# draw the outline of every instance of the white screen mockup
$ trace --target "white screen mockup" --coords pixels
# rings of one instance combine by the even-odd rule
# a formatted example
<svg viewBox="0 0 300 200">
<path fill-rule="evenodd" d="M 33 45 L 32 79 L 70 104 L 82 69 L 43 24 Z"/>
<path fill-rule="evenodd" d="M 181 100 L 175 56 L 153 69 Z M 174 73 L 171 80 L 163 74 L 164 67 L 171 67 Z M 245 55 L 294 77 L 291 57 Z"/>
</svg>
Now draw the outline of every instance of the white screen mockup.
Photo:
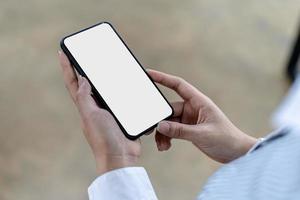
<svg viewBox="0 0 300 200">
<path fill-rule="evenodd" d="M 92 83 L 121 124 L 129 135 L 136 136 L 144 131 L 172 114 L 172 109 L 134 58 L 110 25 L 105 23 L 96 26 L 68 37 L 64 41 L 65 45 Z"/>
</svg>

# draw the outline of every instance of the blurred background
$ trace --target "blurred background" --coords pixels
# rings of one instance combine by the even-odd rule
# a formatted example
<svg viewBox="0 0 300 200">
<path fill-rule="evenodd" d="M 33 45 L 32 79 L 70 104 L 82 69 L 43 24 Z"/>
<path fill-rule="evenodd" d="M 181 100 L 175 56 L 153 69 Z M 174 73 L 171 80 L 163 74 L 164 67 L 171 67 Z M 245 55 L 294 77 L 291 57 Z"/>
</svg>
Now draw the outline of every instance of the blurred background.
<svg viewBox="0 0 300 200">
<path fill-rule="evenodd" d="M 61 0 L 44 1 L 40 0 L 0 0 L 0 61 L 1 65 L 0 86 L 0 200 L 75 199 L 87 199 L 87 187 L 96 178 L 95 165 L 91 152 L 81 132 L 78 114 L 64 86 L 57 56 L 59 41 L 63 36 L 101 21 L 110 21 L 143 65 L 183 77 L 215 101 L 233 122 L 245 132 L 258 138 L 271 131 L 270 117 L 289 87 L 283 73 L 300 18 L 300 0 L 288 0 L 282 1 L 264 0 L 243 1 L 237 0 L 222 1 L 214 0 L 167 1 L 157 0 L 101 0 L 97 1 Z M 140 164 L 147 169 L 159 198 L 176 200 L 194 199 L 207 179 L 220 165 L 206 157 L 192 145 L 185 142 L 175 141 L 171 150 L 162 153 L 157 151 L 152 134 L 142 138 L 143 152 Z M 170 101 L 179 99 L 175 94 L 162 87 L 163 92 Z"/>
</svg>

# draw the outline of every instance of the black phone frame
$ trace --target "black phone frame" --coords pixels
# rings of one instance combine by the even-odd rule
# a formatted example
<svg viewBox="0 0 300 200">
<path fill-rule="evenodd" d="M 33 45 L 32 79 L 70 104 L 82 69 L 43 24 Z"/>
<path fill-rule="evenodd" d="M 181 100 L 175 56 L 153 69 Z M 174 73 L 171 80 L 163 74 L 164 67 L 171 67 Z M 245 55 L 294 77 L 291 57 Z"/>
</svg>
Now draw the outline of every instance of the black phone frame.
<svg viewBox="0 0 300 200">
<path fill-rule="evenodd" d="M 85 28 L 81 30 L 66 36 L 62 38 L 60 42 L 60 46 L 63 51 L 68 58 L 71 64 L 79 74 L 87 79 L 90 84 L 92 88 L 92 90 L 93 96 L 98 105 L 99 105 L 110 112 L 116 121 L 118 125 L 126 137 L 131 140 L 135 140 L 156 127 L 158 123 L 157 123 L 138 134 L 138 135 L 134 136 L 129 134 L 125 129 L 118 119 L 109 107 L 100 94 L 96 89 L 93 84 L 87 76 L 73 56 L 64 43 L 65 39 L 87 30 L 93 28 L 102 24 L 108 24 L 119 38 L 136 61 L 138 64 L 146 74 L 150 80 L 165 100 L 170 107 L 171 109 L 171 114 L 162 120 L 164 120 L 168 119 L 172 116 L 174 115 L 174 110 L 166 98 L 162 93 L 144 68 L 134 55 L 127 45 L 112 25 L 112 24 L 106 21 L 105 21 L 98 23 L 87 28 Z"/>
</svg>

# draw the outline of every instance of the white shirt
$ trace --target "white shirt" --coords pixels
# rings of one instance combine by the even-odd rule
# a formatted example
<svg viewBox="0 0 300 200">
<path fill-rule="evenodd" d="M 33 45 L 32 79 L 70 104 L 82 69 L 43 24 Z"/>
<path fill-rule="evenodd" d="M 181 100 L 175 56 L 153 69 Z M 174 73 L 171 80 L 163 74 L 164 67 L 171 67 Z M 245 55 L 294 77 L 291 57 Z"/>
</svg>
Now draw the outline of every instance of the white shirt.
<svg viewBox="0 0 300 200">
<path fill-rule="evenodd" d="M 129 200 L 156 200 L 157 198 L 155 194 L 154 190 L 148 177 L 147 173 L 144 168 L 140 167 L 125 167 L 127 168 L 122 168 L 111 171 L 104 174 L 99 177 L 92 183 L 88 189 L 89 199 L 92 200 L 122 200 L 120 199 Z"/>
<path fill-rule="evenodd" d="M 272 133 L 263 140 L 261 140 L 245 155 L 221 167 L 214 175 L 210 177 L 207 183 L 197 198 L 197 200 L 214 200 L 218 199 L 227 200 L 244 200 L 248 199 L 263 200 L 275 200 L 300 199 L 300 128 L 294 128 L 289 130 L 285 129 Z M 146 172 L 142 167 L 127 167 L 108 172 L 97 178 L 91 185 L 88 190 L 89 200 L 115 200 L 119 199 L 126 200 L 157 200 L 156 196 Z"/>
</svg>

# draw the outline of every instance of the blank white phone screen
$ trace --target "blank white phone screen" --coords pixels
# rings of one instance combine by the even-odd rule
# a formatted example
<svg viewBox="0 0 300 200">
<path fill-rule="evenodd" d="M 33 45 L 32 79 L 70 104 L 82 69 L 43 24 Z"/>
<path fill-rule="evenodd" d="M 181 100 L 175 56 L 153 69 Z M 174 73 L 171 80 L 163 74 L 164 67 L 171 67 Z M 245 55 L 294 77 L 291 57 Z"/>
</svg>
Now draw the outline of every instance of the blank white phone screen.
<svg viewBox="0 0 300 200">
<path fill-rule="evenodd" d="M 144 131 L 172 114 L 172 109 L 134 58 L 110 25 L 107 23 L 103 23 L 92 28 L 68 37 L 64 41 L 65 45 L 85 73 L 111 110 L 129 135 L 136 136 Z"/>
</svg>

